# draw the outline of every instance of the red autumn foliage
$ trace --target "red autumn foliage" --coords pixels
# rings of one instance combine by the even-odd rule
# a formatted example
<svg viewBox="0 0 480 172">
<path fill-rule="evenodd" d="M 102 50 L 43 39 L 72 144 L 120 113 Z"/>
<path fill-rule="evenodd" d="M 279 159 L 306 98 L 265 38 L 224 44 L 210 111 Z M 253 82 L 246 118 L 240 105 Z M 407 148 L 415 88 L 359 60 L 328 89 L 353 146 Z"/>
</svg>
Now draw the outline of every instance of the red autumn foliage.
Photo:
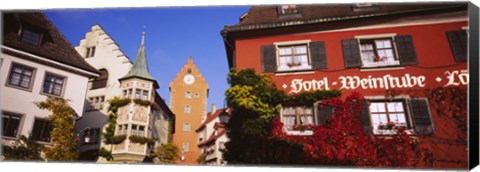
<svg viewBox="0 0 480 172">
<path fill-rule="evenodd" d="M 429 152 L 422 152 L 418 146 L 417 141 L 409 136 L 403 128 L 398 129 L 396 134 L 388 136 L 380 136 L 368 135 L 363 126 L 360 120 L 360 116 L 362 109 L 363 96 L 356 92 L 354 92 L 343 101 L 338 98 L 334 98 L 322 101 L 318 108 L 323 108 L 324 105 L 328 105 L 334 108 L 334 114 L 329 117 L 326 123 L 315 128 L 312 136 L 297 136 L 287 135 L 283 129 L 283 125 L 278 118 L 274 119 L 273 124 L 272 141 L 285 141 L 303 145 L 303 153 L 307 164 L 328 165 L 343 165 L 369 167 L 410 167 L 415 166 L 420 160 L 424 160 L 423 155 Z"/>
</svg>

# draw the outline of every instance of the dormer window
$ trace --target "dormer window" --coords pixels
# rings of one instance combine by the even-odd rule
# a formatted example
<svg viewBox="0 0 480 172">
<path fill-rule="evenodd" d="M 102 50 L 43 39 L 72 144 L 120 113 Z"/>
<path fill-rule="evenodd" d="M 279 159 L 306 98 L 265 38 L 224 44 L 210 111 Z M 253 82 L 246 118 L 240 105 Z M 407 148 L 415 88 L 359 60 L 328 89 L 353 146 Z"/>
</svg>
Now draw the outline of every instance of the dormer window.
<svg viewBox="0 0 480 172">
<path fill-rule="evenodd" d="M 23 29 L 22 31 L 21 40 L 22 42 L 34 45 L 40 45 L 41 41 L 42 34 L 39 32 L 34 31 L 30 29 Z"/>
<path fill-rule="evenodd" d="M 296 5 L 282 5 L 281 8 L 281 14 L 297 14 L 299 12 Z"/>
<path fill-rule="evenodd" d="M 297 5 L 282 5 L 278 7 L 278 15 L 280 19 L 291 18 L 297 18 L 302 17 L 301 12 Z"/>
<path fill-rule="evenodd" d="M 352 10 L 355 12 L 366 12 L 373 11 L 377 11 L 381 8 L 377 5 L 372 3 L 359 3 L 357 4 L 356 4 L 352 6 Z"/>
</svg>

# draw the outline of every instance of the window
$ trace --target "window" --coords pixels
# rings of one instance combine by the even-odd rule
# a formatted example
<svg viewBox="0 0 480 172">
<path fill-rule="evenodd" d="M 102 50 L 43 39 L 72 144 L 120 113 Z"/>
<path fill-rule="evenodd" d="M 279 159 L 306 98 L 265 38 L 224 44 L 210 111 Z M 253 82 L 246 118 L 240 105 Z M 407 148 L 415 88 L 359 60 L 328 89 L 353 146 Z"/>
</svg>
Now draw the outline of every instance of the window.
<svg viewBox="0 0 480 172">
<path fill-rule="evenodd" d="M 195 93 L 194 96 L 194 98 L 199 98 L 199 93 Z"/>
<path fill-rule="evenodd" d="M 98 110 L 102 110 L 103 108 L 104 103 L 105 101 L 105 97 L 103 96 L 96 96 L 98 97 L 93 97 L 89 98 L 90 105 L 91 105 L 87 111 Z"/>
<path fill-rule="evenodd" d="M 22 42 L 34 45 L 40 45 L 41 41 L 41 37 L 42 37 L 41 33 L 33 31 L 34 30 L 24 29 L 23 28 L 22 33 L 21 40 Z"/>
<path fill-rule="evenodd" d="M 189 113 L 191 112 L 191 108 L 190 105 L 185 105 L 185 108 L 184 113 L 190 114 Z"/>
<path fill-rule="evenodd" d="M 284 46 L 279 46 L 278 49 L 278 57 L 279 55 L 278 71 L 297 70 L 311 69 L 311 67 L 308 56 L 308 51 L 307 46 L 305 43 L 304 45 Z"/>
<path fill-rule="evenodd" d="M 395 56 L 395 52 L 392 40 L 391 38 L 380 38 L 378 39 L 360 39 L 360 44 L 361 58 L 363 67 L 374 67 L 385 66 L 400 65 L 399 59 Z"/>
<path fill-rule="evenodd" d="M 376 4 L 368 3 L 357 3 L 359 4 L 355 4 L 352 6 L 352 10 L 355 12 L 362 12 L 373 11 L 377 11 L 381 8 Z"/>
<path fill-rule="evenodd" d="M 135 89 L 135 99 L 140 99 L 141 98 L 141 94 L 142 90 L 139 89 Z"/>
<path fill-rule="evenodd" d="M 52 131 L 53 127 L 51 124 L 50 120 L 46 119 L 35 118 L 34 125 L 32 131 L 32 135 L 35 140 L 40 141 L 46 142 L 50 142 L 50 132 Z"/>
<path fill-rule="evenodd" d="M 400 127 L 404 127 L 406 129 L 410 129 L 408 121 L 406 108 L 404 100 L 395 100 L 393 101 L 377 101 L 371 102 L 369 107 L 371 118 L 374 134 L 389 134 L 392 130 Z"/>
<path fill-rule="evenodd" d="M 186 99 L 191 99 L 191 92 L 190 91 L 186 91 L 185 96 Z"/>
<path fill-rule="evenodd" d="M 12 63 L 12 67 L 10 71 L 10 75 L 9 75 L 7 83 L 12 86 L 18 87 L 26 89 L 30 89 L 31 84 L 32 80 L 32 76 L 34 75 L 34 69 L 29 67 L 14 63 Z"/>
<path fill-rule="evenodd" d="M 126 89 L 128 90 L 124 90 L 123 93 L 123 98 L 131 98 L 133 93 L 132 94 L 133 89 Z"/>
<path fill-rule="evenodd" d="M 43 93 L 57 96 L 61 96 L 64 83 L 64 78 L 59 76 L 47 73 L 45 77 L 43 88 Z"/>
<path fill-rule="evenodd" d="M 374 68 L 398 66 L 413 65 L 419 64 L 415 48 L 413 37 L 410 35 L 396 35 L 396 33 L 384 33 L 386 34 L 365 35 L 355 36 L 355 39 L 345 39 L 341 40 L 343 57 L 345 68 Z"/>
<path fill-rule="evenodd" d="M 281 5 L 280 10 L 281 14 L 297 14 L 299 12 L 297 6 L 295 5 Z"/>
<path fill-rule="evenodd" d="M 144 100 L 148 100 L 148 91 L 146 90 L 142 90 L 142 98 L 140 99 Z"/>
<path fill-rule="evenodd" d="M 314 123 L 313 111 L 312 107 L 302 106 L 298 106 L 300 107 L 284 107 L 282 110 L 282 121 L 287 130 L 296 130 L 295 126 L 302 125 L 313 125 Z"/>
<path fill-rule="evenodd" d="M 189 143 L 183 143 L 183 145 L 182 149 L 184 152 L 188 152 L 189 150 Z"/>
<path fill-rule="evenodd" d="M 144 136 L 145 130 L 145 126 L 137 125 L 133 124 L 131 130 L 131 135 L 133 135 Z"/>
<path fill-rule="evenodd" d="M 118 125 L 117 134 L 118 135 L 126 135 L 128 130 L 128 125 L 126 124 L 120 124 L 122 125 Z"/>
<path fill-rule="evenodd" d="M 95 53 L 95 48 L 97 47 L 93 46 L 92 47 L 88 47 L 86 48 L 86 52 L 85 57 L 89 58 L 87 57 L 93 57 Z"/>
<path fill-rule="evenodd" d="M 83 131 L 83 136 L 82 141 L 81 139 L 82 144 L 95 144 L 99 143 L 100 135 L 100 129 L 98 128 L 91 129 L 89 128 Z"/>
<path fill-rule="evenodd" d="M 2 127 L 3 131 L 2 136 L 11 137 L 17 137 L 17 136 L 19 129 L 20 122 L 22 117 L 20 114 L 16 114 L 7 112 L 3 112 L 2 115 Z"/>
<path fill-rule="evenodd" d="M 188 132 L 190 131 L 190 123 L 184 123 L 183 127 L 183 131 Z"/>
<path fill-rule="evenodd" d="M 96 78 L 92 81 L 92 85 L 91 89 L 93 90 L 94 89 L 105 88 L 107 86 L 108 76 L 108 71 L 105 69 L 101 69 L 99 70 L 101 74 L 100 75 L 100 76 Z"/>
</svg>

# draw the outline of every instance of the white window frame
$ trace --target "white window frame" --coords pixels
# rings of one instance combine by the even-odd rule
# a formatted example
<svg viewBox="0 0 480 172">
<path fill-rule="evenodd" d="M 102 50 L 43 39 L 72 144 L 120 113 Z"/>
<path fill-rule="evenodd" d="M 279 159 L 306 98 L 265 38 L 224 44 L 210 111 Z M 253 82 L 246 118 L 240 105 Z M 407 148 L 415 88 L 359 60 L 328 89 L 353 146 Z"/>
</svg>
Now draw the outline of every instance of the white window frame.
<svg viewBox="0 0 480 172">
<path fill-rule="evenodd" d="M 368 111 L 369 115 L 370 123 L 372 127 L 374 136 L 375 135 L 395 135 L 397 130 L 393 129 L 392 130 L 388 129 L 377 129 L 378 125 L 377 127 L 373 122 L 371 109 L 371 103 L 374 102 L 392 102 L 399 101 L 403 102 L 403 111 L 405 115 L 407 128 L 405 131 L 408 135 L 413 135 L 414 133 L 414 125 L 412 119 L 412 114 L 411 114 L 409 101 L 410 97 L 407 95 L 398 95 L 391 99 L 384 97 L 386 96 L 365 96 L 365 100 L 366 99 L 370 102 L 369 104 Z M 384 110 L 388 111 L 388 108 Z M 388 120 L 388 116 L 387 114 L 387 118 Z"/>
<path fill-rule="evenodd" d="M 312 69 L 312 64 L 311 55 L 310 51 L 309 44 L 312 40 L 297 40 L 295 41 L 276 42 L 272 43 L 275 45 L 276 53 L 276 71 L 279 72 L 293 71 L 310 70 Z M 295 47 L 297 46 L 305 46 L 306 48 L 307 63 L 309 63 L 305 66 L 293 66 L 281 67 L 280 58 L 281 60 L 280 53 L 280 49 L 283 47 Z M 292 59 L 294 54 L 292 49 Z M 297 64 L 293 64 L 291 65 L 295 65 Z"/>
<path fill-rule="evenodd" d="M 190 92 L 189 90 L 185 92 L 185 98 L 187 99 L 191 99 L 192 97 L 191 90 Z"/>
<path fill-rule="evenodd" d="M 394 33 L 387 33 L 385 34 L 364 35 L 354 36 L 357 41 L 359 46 L 360 60 L 362 63 L 362 68 L 366 69 L 370 68 L 389 67 L 396 67 L 400 66 L 400 62 L 397 47 L 395 41 L 395 36 L 398 34 Z M 373 57 L 365 57 L 362 53 L 362 41 L 369 40 L 375 42 L 375 40 L 381 40 L 383 39 L 389 39 L 390 41 L 393 57 L 394 55 L 393 60 L 385 57 L 371 56 Z M 378 62 L 366 62 L 365 58 L 366 59 L 374 60 L 378 60 Z M 371 50 L 376 53 L 379 51 L 375 48 Z M 373 58 L 378 57 L 375 59 Z"/>
<path fill-rule="evenodd" d="M 185 132 L 189 132 L 191 128 L 191 127 L 190 123 L 186 122 L 183 124 L 183 131 Z"/>
<path fill-rule="evenodd" d="M 281 114 L 281 120 L 284 125 L 285 130 L 290 131 L 297 131 L 293 129 L 293 127 L 293 126 L 291 126 L 291 128 L 285 124 L 286 117 L 285 119 L 286 114 L 284 114 L 286 108 L 293 108 L 294 112 L 294 114 L 293 115 L 289 114 L 286 116 L 294 116 L 296 123 L 292 125 L 294 125 L 297 125 L 301 123 L 301 116 L 308 115 L 306 114 L 300 114 L 300 108 L 305 108 L 303 109 L 310 108 L 311 112 L 311 116 L 312 122 L 310 125 L 316 125 L 314 110 L 314 106 L 310 106 L 302 105 L 300 106 L 288 106 L 282 107 Z M 304 123 L 303 121 L 303 125 L 308 125 Z"/>
<path fill-rule="evenodd" d="M 189 143 L 183 143 L 183 144 L 182 148 L 183 152 L 188 152 L 189 150 Z"/>
<path fill-rule="evenodd" d="M 190 114 L 191 112 L 191 106 L 189 105 L 185 105 L 184 113 L 186 114 Z"/>
</svg>

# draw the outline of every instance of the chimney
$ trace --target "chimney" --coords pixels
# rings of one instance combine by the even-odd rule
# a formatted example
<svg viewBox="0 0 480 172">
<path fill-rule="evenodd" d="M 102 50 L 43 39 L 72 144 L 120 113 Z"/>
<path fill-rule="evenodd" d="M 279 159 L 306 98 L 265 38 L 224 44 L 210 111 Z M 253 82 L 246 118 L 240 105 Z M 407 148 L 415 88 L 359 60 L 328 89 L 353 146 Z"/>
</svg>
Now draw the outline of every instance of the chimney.
<svg viewBox="0 0 480 172">
<path fill-rule="evenodd" d="M 213 102 L 211 105 L 211 114 L 214 114 L 216 111 L 216 106 Z"/>
</svg>

